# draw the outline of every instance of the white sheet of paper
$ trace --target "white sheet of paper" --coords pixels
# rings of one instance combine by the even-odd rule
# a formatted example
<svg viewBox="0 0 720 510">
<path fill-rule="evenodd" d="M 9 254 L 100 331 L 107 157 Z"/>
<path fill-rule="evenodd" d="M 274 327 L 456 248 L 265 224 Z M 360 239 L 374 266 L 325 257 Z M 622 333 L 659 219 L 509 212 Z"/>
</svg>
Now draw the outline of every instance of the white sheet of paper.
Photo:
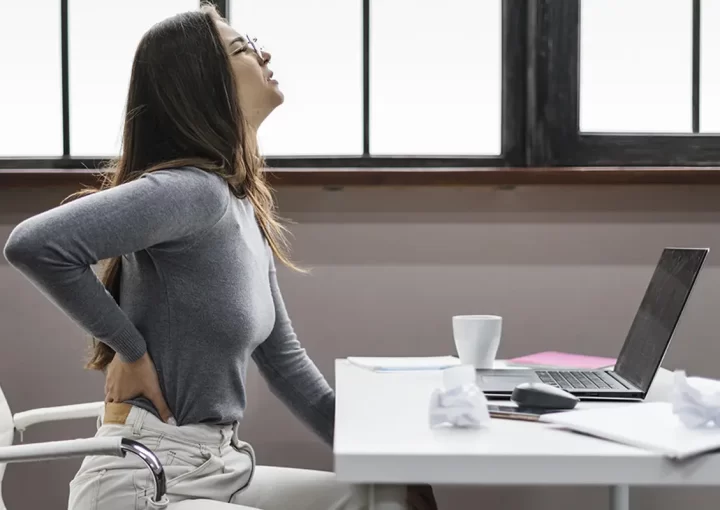
<svg viewBox="0 0 720 510">
<path fill-rule="evenodd" d="M 594 436 L 660 453 L 673 459 L 683 459 L 720 448 L 720 429 L 714 428 L 691 429 L 685 426 L 673 412 L 671 402 L 645 402 L 604 408 L 588 409 L 542 415 L 540 420 Z"/>
<path fill-rule="evenodd" d="M 457 357 L 451 356 L 438 356 L 434 357 L 348 357 L 347 360 L 354 365 L 375 371 L 393 371 L 426 370 L 438 370 L 460 365 L 460 361 Z"/>
</svg>

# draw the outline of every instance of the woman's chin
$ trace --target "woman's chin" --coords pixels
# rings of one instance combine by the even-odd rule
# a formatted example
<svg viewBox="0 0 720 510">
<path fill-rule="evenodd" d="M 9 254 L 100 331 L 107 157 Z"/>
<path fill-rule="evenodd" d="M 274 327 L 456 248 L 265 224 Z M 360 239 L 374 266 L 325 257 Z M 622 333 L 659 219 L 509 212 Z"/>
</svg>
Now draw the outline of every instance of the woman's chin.
<svg viewBox="0 0 720 510">
<path fill-rule="evenodd" d="M 283 93 L 280 89 L 276 81 L 273 80 L 274 83 L 271 82 L 271 90 L 274 97 L 276 101 L 276 106 L 278 106 L 283 103 L 285 98 Z"/>
</svg>

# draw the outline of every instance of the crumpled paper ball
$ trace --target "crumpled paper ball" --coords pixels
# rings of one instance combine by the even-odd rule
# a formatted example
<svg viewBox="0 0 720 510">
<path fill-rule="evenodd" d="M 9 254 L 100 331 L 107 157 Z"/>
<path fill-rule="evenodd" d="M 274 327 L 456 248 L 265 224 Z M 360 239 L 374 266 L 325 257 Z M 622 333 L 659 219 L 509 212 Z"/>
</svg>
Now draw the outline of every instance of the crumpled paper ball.
<svg viewBox="0 0 720 510">
<path fill-rule="evenodd" d="M 674 374 L 674 382 L 671 397 L 673 411 L 684 425 L 690 428 L 720 428 L 720 391 L 712 393 L 704 392 L 690 384 L 684 371 L 677 370 Z"/>
<path fill-rule="evenodd" d="M 461 365 L 456 367 L 448 368 L 443 371 L 443 378 L 444 388 L 438 388 L 431 393 L 429 408 L 429 421 L 431 427 L 445 426 L 463 428 L 481 428 L 490 421 L 487 399 L 481 389 L 477 386 L 475 378 L 476 374 L 474 367 L 470 365 Z"/>
</svg>

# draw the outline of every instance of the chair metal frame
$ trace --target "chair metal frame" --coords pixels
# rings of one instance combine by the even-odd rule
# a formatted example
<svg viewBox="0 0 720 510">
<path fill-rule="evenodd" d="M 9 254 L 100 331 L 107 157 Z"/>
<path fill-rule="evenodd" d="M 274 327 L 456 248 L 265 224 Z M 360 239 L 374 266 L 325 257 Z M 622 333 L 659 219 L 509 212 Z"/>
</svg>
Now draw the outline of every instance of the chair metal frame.
<svg viewBox="0 0 720 510">
<path fill-rule="evenodd" d="M 28 427 L 40 423 L 74 419 L 98 418 L 104 407 L 104 402 L 98 402 L 34 409 L 11 415 L 10 409 L 0 387 L 0 510 L 7 510 L 2 499 L 2 481 L 6 464 L 12 463 L 50 460 L 91 455 L 110 455 L 123 457 L 130 453 L 138 456 L 152 473 L 155 491 L 150 500 L 155 508 L 165 508 L 169 502 L 166 493 L 166 478 L 164 470 L 157 456 L 148 448 L 141 443 L 127 438 L 116 437 L 108 438 L 101 437 L 12 445 L 16 430 L 20 433 L 21 441 L 23 434 Z"/>
</svg>

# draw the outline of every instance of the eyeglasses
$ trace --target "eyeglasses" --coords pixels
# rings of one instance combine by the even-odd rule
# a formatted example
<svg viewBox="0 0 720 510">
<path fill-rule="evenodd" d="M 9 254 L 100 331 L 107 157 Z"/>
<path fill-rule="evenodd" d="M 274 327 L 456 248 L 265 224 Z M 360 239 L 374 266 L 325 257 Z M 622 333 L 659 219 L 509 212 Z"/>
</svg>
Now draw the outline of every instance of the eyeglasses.
<svg viewBox="0 0 720 510">
<path fill-rule="evenodd" d="M 249 47 L 253 50 L 261 61 L 265 63 L 266 59 L 264 53 L 264 48 L 258 44 L 257 38 L 250 36 L 246 34 L 245 37 Z"/>
</svg>

